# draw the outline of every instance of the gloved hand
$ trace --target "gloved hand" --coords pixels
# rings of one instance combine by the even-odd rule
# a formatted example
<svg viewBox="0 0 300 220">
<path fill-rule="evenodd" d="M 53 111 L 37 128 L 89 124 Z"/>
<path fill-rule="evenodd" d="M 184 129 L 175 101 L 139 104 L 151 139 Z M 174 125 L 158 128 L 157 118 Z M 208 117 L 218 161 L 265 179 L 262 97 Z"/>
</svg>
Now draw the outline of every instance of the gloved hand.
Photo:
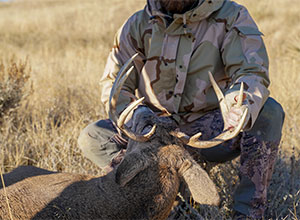
<svg viewBox="0 0 300 220">
<path fill-rule="evenodd" d="M 152 121 L 147 121 L 142 118 L 149 118 L 149 115 L 154 115 L 154 113 L 148 106 L 144 105 L 139 105 L 134 111 L 131 119 L 132 123 L 132 125 L 131 129 L 142 134 L 146 134 L 152 129 L 153 125 L 151 122 Z M 141 124 L 142 123 L 144 124 Z"/>
<path fill-rule="evenodd" d="M 177 127 L 178 125 L 177 121 L 171 115 L 165 114 L 160 113 L 162 112 L 157 113 L 159 112 L 154 113 L 148 106 L 144 105 L 139 105 L 134 111 L 134 112 L 131 119 L 132 125 L 131 129 L 134 131 L 139 132 L 142 134 L 146 134 L 151 130 L 153 126 L 156 122 L 157 117 L 161 118 L 159 120 L 161 123 L 170 125 L 170 128 Z M 153 117 L 150 116 L 152 115 Z"/>
<path fill-rule="evenodd" d="M 234 92 L 230 92 L 230 93 L 225 95 L 225 99 L 229 110 L 228 114 L 224 116 L 225 124 L 225 129 L 229 129 L 237 127 L 242 116 L 246 108 L 248 108 L 248 111 L 245 122 L 243 126 L 243 129 L 247 129 L 250 125 L 251 124 L 250 122 L 249 101 L 247 93 L 244 92 L 242 105 L 240 106 L 237 105 L 239 93 L 239 91 L 235 91 Z"/>
</svg>

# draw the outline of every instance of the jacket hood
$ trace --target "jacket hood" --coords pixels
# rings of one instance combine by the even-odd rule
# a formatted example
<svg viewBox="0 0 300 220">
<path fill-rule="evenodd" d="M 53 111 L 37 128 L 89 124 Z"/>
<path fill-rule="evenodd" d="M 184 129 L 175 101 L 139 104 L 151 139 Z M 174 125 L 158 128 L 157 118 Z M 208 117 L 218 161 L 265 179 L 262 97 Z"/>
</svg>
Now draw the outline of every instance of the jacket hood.
<svg viewBox="0 0 300 220">
<path fill-rule="evenodd" d="M 205 19 L 215 11 L 221 8 L 225 0 L 200 0 L 197 6 L 194 8 L 182 14 L 174 14 L 173 17 L 162 12 L 162 8 L 159 1 L 157 0 L 147 0 L 147 3 L 146 10 L 149 15 L 149 16 L 154 17 L 158 16 L 163 19 L 167 19 L 167 18 L 175 20 L 182 19 L 184 24 L 185 23 L 190 23 L 199 21 Z"/>
</svg>

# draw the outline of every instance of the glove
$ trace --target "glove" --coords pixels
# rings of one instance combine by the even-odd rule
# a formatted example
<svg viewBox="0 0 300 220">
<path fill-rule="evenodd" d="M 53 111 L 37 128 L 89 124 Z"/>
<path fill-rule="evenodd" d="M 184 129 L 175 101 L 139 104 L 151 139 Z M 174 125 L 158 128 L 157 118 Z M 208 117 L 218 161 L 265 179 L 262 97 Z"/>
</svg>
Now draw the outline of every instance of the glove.
<svg viewBox="0 0 300 220">
<path fill-rule="evenodd" d="M 154 113 L 148 106 L 144 105 L 139 105 L 134 111 L 131 119 L 132 123 L 132 125 L 131 129 L 136 132 L 143 134 L 146 134 L 152 129 L 153 125 L 151 122 L 148 122 L 143 119 L 144 118 L 150 115 L 154 115 Z M 148 123 L 149 123 L 149 125 L 145 124 Z M 143 125 L 141 124 L 142 122 L 143 124 Z"/>
<path fill-rule="evenodd" d="M 249 101 L 247 93 L 244 92 L 243 101 L 241 106 L 237 106 L 238 97 L 239 95 L 239 91 L 235 91 L 229 93 L 225 95 L 225 99 L 227 104 L 228 109 L 228 113 L 224 118 L 226 127 L 225 128 L 225 129 L 229 129 L 237 127 L 242 116 L 246 109 L 248 109 L 248 111 L 245 122 L 243 126 L 243 130 L 248 128 L 251 125 L 250 120 Z"/>
<path fill-rule="evenodd" d="M 159 117 L 160 124 L 161 123 L 170 125 L 170 129 L 172 127 L 176 127 L 178 126 L 178 122 L 171 116 L 173 115 L 164 114 L 168 116 L 165 116 L 160 113 L 162 112 L 156 113 L 158 112 L 154 113 L 148 106 L 144 105 L 139 105 L 134 111 L 133 115 L 131 119 L 132 121 L 132 125 L 131 129 L 134 131 L 139 132 L 140 128 L 137 127 L 142 126 L 144 126 L 143 127 L 140 133 L 143 134 L 150 132 L 154 124 L 156 123 L 155 120 L 150 120 Z M 149 115 L 153 115 L 154 118 L 149 117 Z"/>
</svg>

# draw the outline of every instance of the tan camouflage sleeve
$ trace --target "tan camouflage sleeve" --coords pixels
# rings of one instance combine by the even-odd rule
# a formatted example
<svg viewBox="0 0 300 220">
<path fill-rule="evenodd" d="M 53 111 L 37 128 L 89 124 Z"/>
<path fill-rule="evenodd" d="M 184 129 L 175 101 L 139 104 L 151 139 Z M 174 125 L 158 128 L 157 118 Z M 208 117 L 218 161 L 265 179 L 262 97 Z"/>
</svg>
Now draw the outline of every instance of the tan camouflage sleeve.
<svg viewBox="0 0 300 220">
<path fill-rule="evenodd" d="M 241 82 L 244 82 L 245 87 L 244 88 L 248 99 L 246 105 L 248 106 L 250 114 L 250 128 L 252 127 L 257 117 L 259 112 L 269 95 L 268 87 L 270 82 L 269 80 L 268 67 L 268 57 L 264 43 L 261 36 L 262 34 L 251 17 L 246 9 L 242 8 L 239 13 L 238 17 L 226 35 L 225 39 L 222 46 L 222 58 L 225 65 L 225 71 L 228 76 L 232 78 L 232 85 L 229 90 L 225 93 L 225 97 L 228 102 L 234 102 L 234 98 L 238 93 Z"/>
<path fill-rule="evenodd" d="M 100 86 L 102 91 L 101 96 L 101 100 L 105 107 L 107 113 L 109 109 L 108 101 L 111 89 L 115 79 L 120 69 L 126 61 L 132 57 L 135 53 L 139 52 L 136 46 L 136 41 L 132 34 L 132 29 L 134 28 L 135 16 L 132 16 L 118 31 L 115 36 L 114 40 L 114 44 L 108 57 L 104 71 L 100 81 Z M 131 73 L 124 85 L 121 92 L 117 105 L 117 114 L 123 111 L 129 103 L 136 99 L 135 95 L 135 91 L 137 87 L 137 83 L 138 79 L 137 69 L 141 69 L 143 64 L 142 59 L 142 53 L 134 61 L 135 68 L 134 73 Z"/>
</svg>

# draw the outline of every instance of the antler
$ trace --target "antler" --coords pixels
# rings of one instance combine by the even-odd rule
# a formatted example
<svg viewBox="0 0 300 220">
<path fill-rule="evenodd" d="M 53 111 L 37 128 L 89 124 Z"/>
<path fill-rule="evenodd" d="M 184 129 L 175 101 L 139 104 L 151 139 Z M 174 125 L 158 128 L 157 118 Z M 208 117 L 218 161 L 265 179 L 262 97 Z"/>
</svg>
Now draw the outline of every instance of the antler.
<svg viewBox="0 0 300 220">
<path fill-rule="evenodd" d="M 152 127 L 151 131 L 144 135 L 141 135 L 134 132 L 129 129 L 124 123 L 127 117 L 135 107 L 139 105 L 144 99 L 145 98 L 141 98 L 131 103 L 121 114 L 119 118 L 119 120 L 116 111 L 116 105 L 123 85 L 130 74 L 134 68 L 133 66 L 128 69 L 130 70 L 126 71 L 126 70 L 138 54 L 136 54 L 130 58 L 123 66 L 120 70 L 116 78 L 112 88 L 111 91 L 109 101 L 109 117 L 121 131 L 131 139 L 141 142 L 146 142 L 154 133 L 156 128 L 156 124 Z"/>
<path fill-rule="evenodd" d="M 210 148 L 222 143 L 235 137 L 239 134 L 242 129 L 246 119 L 248 113 L 248 109 L 246 108 L 242 115 L 241 119 L 238 126 L 232 130 L 228 129 L 224 130 L 221 134 L 214 138 L 210 140 L 206 141 L 201 141 L 198 139 L 201 135 L 201 133 L 198 133 L 191 137 L 187 135 L 182 132 L 175 131 L 171 132 L 171 134 L 177 137 L 181 140 L 183 141 L 183 143 L 196 148 Z M 209 78 L 217 96 L 219 102 L 220 108 L 224 122 L 224 128 L 227 128 L 225 117 L 228 113 L 229 109 L 223 94 L 220 88 L 219 88 L 212 75 L 210 71 L 209 73 Z M 240 107 L 242 105 L 243 97 L 243 90 L 244 86 L 242 82 L 237 103 L 237 107 Z"/>
</svg>

